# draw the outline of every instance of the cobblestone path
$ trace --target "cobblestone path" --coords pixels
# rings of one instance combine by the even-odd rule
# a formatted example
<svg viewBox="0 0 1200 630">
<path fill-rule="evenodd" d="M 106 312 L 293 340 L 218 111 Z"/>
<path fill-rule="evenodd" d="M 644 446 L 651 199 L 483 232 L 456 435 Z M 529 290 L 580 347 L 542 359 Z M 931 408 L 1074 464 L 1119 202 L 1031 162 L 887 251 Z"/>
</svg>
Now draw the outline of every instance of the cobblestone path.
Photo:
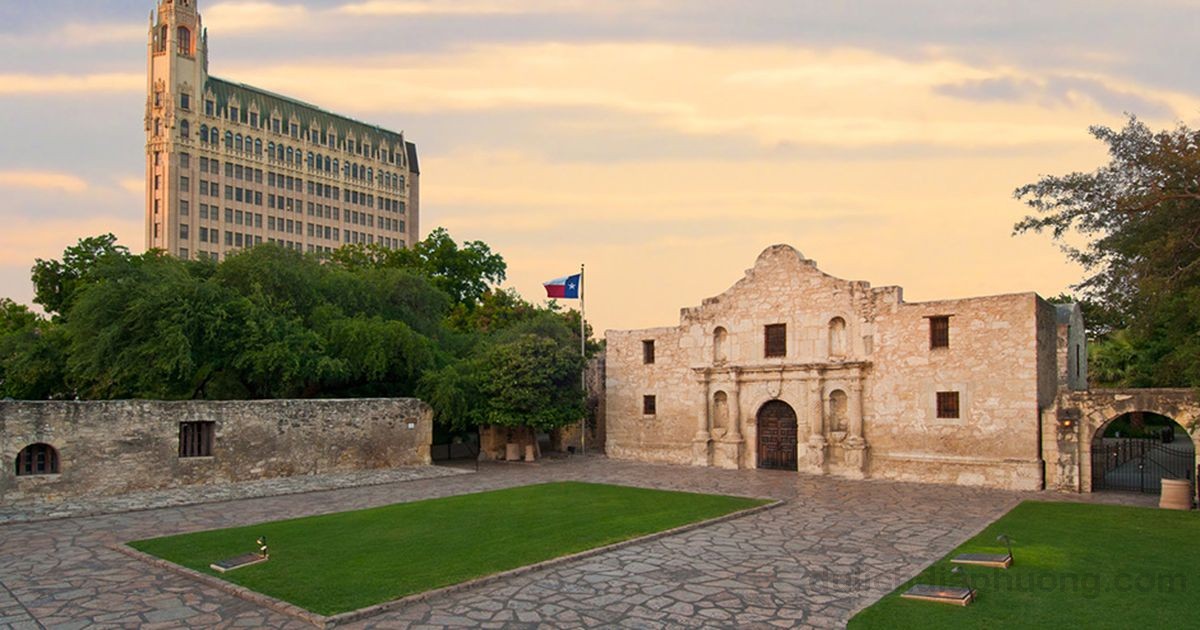
<svg viewBox="0 0 1200 630">
<path fill-rule="evenodd" d="M 134 539 L 376 506 L 397 502 L 564 479 L 780 498 L 788 502 L 779 508 L 514 577 L 360 622 L 357 627 L 398 628 L 469 627 L 510 628 L 555 627 L 839 627 L 852 615 L 998 517 L 1023 498 L 1061 499 L 1065 496 L 876 481 L 848 481 L 777 471 L 730 471 L 624 462 L 591 457 L 533 465 L 482 465 L 480 472 L 386 484 L 39 522 L 17 522 L 0 526 L 0 628 L 143 627 L 246 627 L 303 628 L 311 626 L 114 552 L 107 546 Z"/>
</svg>

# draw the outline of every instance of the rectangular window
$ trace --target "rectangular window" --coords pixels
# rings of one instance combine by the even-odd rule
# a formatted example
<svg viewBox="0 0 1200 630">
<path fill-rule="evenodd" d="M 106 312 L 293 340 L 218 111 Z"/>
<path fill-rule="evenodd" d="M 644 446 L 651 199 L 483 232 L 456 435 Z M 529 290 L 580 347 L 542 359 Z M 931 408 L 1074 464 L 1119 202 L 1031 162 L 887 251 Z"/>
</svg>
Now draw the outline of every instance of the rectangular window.
<svg viewBox="0 0 1200 630">
<path fill-rule="evenodd" d="M 228 161 L 225 165 L 225 176 L 232 178 L 234 175 L 234 164 Z"/>
<path fill-rule="evenodd" d="M 182 93 L 180 96 L 180 105 L 181 109 L 186 110 L 190 110 L 190 95 L 186 93 Z"/>
<path fill-rule="evenodd" d="M 226 246 L 233 246 L 233 233 L 228 231 L 224 231 L 225 243 Z"/>
<path fill-rule="evenodd" d="M 225 200 L 233 200 L 234 196 L 233 186 L 225 185 Z"/>
<path fill-rule="evenodd" d="M 208 228 L 201 226 L 199 229 L 199 242 L 208 242 Z"/>
<path fill-rule="evenodd" d="M 643 395 L 643 415 L 656 415 L 656 395 Z"/>
<path fill-rule="evenodd" d="M 179 235 L 180 239 L 189 239 L 189 224 L 180 224 L 179 229 Z"/>
<path fill-rule="evenodd" d="M 954 419 L 960 417 L 960 405 L 959 392 L 955 391 L 951 392 L 936 392 L 936 408 L 937 418 L 947 418 Z"/>
<path fill-rule="evenodd" d="M 215 422 L 209 421 L 196 421 L 192 422 L 181 422 L 179 426 L 179 457 L 211 457 L 215 431 Z"/>
<path fill-rule="evenodd" d="M 179 155 L 179 164 L 182 169 L 190 169 L 190 154 L 182 151 Z"/>
<path fill-rule="evenodd" d="M 179 248 L 179 258 L 183 260 L 189 260 L 189 250 L 186 248 Z"/>
<path fill-rule="evenodd" d="M 949 316 L 929 316 L 930 348 L 932 349 L 949 347 L 949 336 L 950 331 L 949 320 Z"/>
<path fill-rule="evenodd" d="M 225 208 L 225 219 L 226 223 L 233 223 L 233 208 Z"/>
<path fill-rule="evenodd" d="M 214 116 L 215 109 L 215 105 L 214 101 L 210 100 L 206 100 L 205 105 L 205 111 L 206 115 L 210 116 Z"/>
<path fill-rule="evenodd" d="M 642 340 L 643 358 L 643 364 L 655 364 L 655 342 L 652 340 Z"/>
<path fill-rule="evenodd" d="M 179 212 L 181 216 L 188 216 L 190 211 L 190 205 L 188 200 L 179 200 Z"/>
<path fill-rule="evenodd" d="M 764 357 L 782 357 L 786 356 L 786 324 L 773 324 L 764 326 Z"/>
<path fill-rule="evenodd" d="M 249 116 L 250 116 L 249 121 L 250 119 L 250 125 L 257 128 L 259 126 L 258 119 L 258 114 L 252 111 Z"/>
<path fill-rule="evenodd" d="M 189 177 L 181 176 L 179 182 L 179 190 L 183 193 L 190 192 L 190 181 Z"/>
</svg>

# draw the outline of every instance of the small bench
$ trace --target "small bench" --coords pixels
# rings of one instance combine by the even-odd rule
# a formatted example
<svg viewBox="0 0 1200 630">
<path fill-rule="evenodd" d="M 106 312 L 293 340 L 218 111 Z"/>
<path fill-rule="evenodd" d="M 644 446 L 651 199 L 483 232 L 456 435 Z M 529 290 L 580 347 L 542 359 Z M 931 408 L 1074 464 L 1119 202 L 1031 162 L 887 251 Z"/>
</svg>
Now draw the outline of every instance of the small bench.
<svg viewBox="0 0 1200 630">
<path fill-rule="evenodd" d="M 955 564 L 964 564 L 1006 569 L 1012 565 L 1013 559 L 1011 553 L 1003 554 L 967 553 L 955 557 L 950 561 Z"/>
<path fill-rule="evenodd" d="M 999 542 L 1004 542 L 1007 547 L 1007 554 L 973 553 L 960 554 L 950 561 L 955 564 L 964 564 L 982 566 L 1005 569 L 1009 568 L 1013 563 L 1013 554 L 1011 540 L 1007 534 L 1001 534 L 995 539 Z"/>
<path fill-rule="evenodd" d="M 248 553 L 226 559 L 210 564 L 210 568 L 222 573 L 236 569 L 264 562 L 268 560 L 267 556 L 256 553 Z"/>
<path fill-rule="evenodd" d="M 973 601 L 975 594 L 974 589 L 967 587 L 941 586 L 922 584 L 917 584 L 901 594 L 901 598 L 924 601 L 928 601 L 966 606 Z"/>
</svg>

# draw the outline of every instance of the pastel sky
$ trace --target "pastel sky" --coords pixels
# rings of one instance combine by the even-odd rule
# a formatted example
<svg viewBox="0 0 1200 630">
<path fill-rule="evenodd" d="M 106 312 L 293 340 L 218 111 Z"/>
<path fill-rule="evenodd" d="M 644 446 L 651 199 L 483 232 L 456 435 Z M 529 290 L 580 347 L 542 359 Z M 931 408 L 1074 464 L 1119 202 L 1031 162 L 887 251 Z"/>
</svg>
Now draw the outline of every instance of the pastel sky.
<svg viewBox="0 0 1200 630">
<path fill-rule="evenodd" d="M 445 225 L 457 239 L 482 239 L 507 258 L 510 284 L 529 299 L 541 299 L 541 282 L 588 265 L 587 314 L 598 330 L 675 324 L 679 309 L 725 290 L 771 243 L 790 243 L 834 276 L 902 286 L 909 301 L 1033 290 L 1052 296 L 1080 278 L 1046 236 L 1011 236 L 1011 227 L 1026 211 L 1011 190 L 1040 176 L 1093 169 L 1105 160 L 1103 148 L 1086 133 L 1090 124 L 1122 125 L 1127 111 L 1159 127 L 1196 123 L 1200 112 L 1200 3 L 1187 0 L 1022 0 L 1005 2 L 742 0 L 198 0 L 209 32 L 211 74 L 286 94 L 405 133 L 421 151 L 423 232 Z M 30 302 L 29 268 L 35 257 L 54 257 L 80 237 L 111 231 L 136 252 L 143 244 L 143 114 L 147 17 L 156 0 L 5 0 L 0 8 L 0 295 Z"/>
</svg>

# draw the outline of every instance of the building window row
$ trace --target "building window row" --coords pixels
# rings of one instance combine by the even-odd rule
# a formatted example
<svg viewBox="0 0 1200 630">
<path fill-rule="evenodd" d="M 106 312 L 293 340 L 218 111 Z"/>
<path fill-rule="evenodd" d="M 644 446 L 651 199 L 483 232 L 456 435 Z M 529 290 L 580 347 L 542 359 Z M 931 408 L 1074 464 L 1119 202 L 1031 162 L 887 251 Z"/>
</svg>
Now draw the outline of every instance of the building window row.
<svg viewBox="0 0 1200 630">
<path fill-rule="evenodd" d="M 337 150 L 394 165 L 402 165 L 405 148 L 399 140 L 392 148 L 386 148 L 368 141 L 361 141 L 327 130 L 321 130 L 316 127 L 308 126 L 302 127 L 298 122 L 281 120 L 277 117 L 260 116 L 258 112 L 230 104 L 221 109 L 213 99 L 205 99 L 204 114 L 210 118 L 223 119 L 234 124 L 246 125 L 267 133 L 290 137 L 333 150 Z"/>
</svg>

